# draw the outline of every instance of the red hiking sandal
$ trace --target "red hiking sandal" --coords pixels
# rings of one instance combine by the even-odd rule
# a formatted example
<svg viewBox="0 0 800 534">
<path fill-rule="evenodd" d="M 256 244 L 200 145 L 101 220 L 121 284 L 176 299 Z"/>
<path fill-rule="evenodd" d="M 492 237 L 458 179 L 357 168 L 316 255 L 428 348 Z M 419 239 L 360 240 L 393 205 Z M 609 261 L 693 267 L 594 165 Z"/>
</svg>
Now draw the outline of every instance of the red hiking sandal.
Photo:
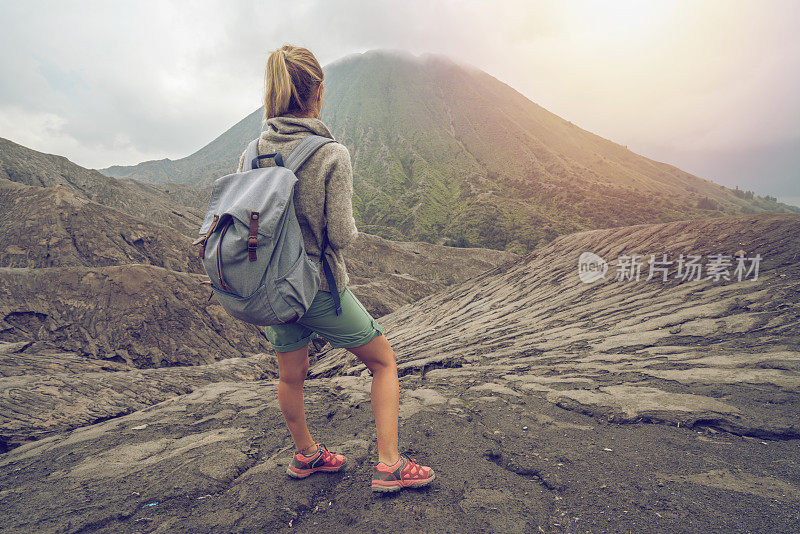
<svg viewBox="0 0 800 534">
<path fill-rule="evenodd" d="M 299 452 L 295 454 L 290 465 L 287 468 L 287 474 L 294 478 L 304 478 L 318 471 L 329 472 L 336 472 L 340 470 L 344 464 L 346 459 L 343 455 L 333 453 L 329 451 L 325 445 L 320 443 L 317 452 L 309 456 L 304 455 Z"/>
<path fill-rule="evenodd" d="M 404 488 L 425 486 L 435 479 L 434 470 L 429 467 L 417 464 L 416 460 L 401 456 L 396 464 L 389 466 L 381 462 L 373 467 L 372 491 L 381 492 L 393 492 Z"/>
</svg>

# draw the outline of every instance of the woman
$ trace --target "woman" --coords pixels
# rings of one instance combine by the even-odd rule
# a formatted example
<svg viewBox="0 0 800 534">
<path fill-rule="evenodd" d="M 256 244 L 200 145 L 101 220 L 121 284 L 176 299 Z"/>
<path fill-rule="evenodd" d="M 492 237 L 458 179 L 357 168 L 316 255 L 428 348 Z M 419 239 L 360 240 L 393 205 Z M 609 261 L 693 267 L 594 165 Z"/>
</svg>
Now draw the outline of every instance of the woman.
<svg viewBox="0 0 800 534">
<path fill-rule="evenodd" d="M 398 453 L 398 425 L 399 387 L 395 355 L 383 333 L 383 329 L 346 286 L 349 280 L 342 252 L 358 237 L 352 207 L 352 173 L 349 152 L 344 145 L 333 142 L 320 147 L 296 173 L 298 179 L 294 193 L 295 208 L 307 254 L 312 260 L 320 261 L 323 233 L 327 231 L 329 244 L 325 253 L 340 292 L 341 314 L 337 316 L 327 279 L 322 274 L 320 288 L 307 312 L 295 323 L 266 327 L 266 334 L 277 355 L 279 375 L 278 396 L 281 409 L 297 450 L 287 472 L 291 477 L 302 478 L 319 471 L 339 471 L 345 462 L 344 456 L 331 452 L 322 444 L 314 441 L 306 425 L 302 387 L 308 370 L 308 343 L 315 332 L 337 348 L 346 348 L 359 358 L 372 373 L 371 402 L 377 430 L 378 462 L 373 468 L 372 490 L 391 491 L 428 484 L 434 477 L 434 471 Z M 265 113 L 266 125 L 257 146 L 260 154 L 279 152 L 286 156 L 305 135 L 314 134 L 334 138 L 319 116 L 323 98 L 323 71 L 313 54 L 305 48 L 286 45 L 269 55 L 266 72 Z M 260 166 L 274 165 L 274 159 L 261 159 Z M 244 157 L 243 153 L 238 167 L 241 173 Z"/>
</svg>

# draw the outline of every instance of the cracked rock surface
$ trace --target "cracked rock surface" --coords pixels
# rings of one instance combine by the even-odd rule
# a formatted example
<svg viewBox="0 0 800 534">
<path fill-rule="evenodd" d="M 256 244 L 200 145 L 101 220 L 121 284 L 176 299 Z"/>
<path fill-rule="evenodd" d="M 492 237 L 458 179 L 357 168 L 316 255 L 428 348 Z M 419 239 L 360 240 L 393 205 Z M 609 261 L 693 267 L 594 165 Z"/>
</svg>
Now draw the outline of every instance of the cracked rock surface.
<svg viewBox="0 0 800 534">
<path fill-rule="evenodd" d="M 7 362 L 3 380 L 31 382 L 26 394 L 42 400 L 62 389 L 57 380 L 67 376 L 120 376 L 98 404 L 108 416 L 78 409 L 91 400 L 72 396 L 75 415 L 92 424 L 51 433 L 0 454 L 0 531 L 5 532 L 682 532 L 795 532 L 800 530 L 800 381 L 800 216 L 750 215 L 583 232 L 562 237 L 520 260 L 446 288 L 380 318 L 397 354 L 401 381 L 400 420 L 401 450 L 437 471 L 437 479 L 426 489 L 374 496 L 369 489 L 370 467 L 376 459 L 368 370 L 342 350 L 324 350 L 315 357 L 306 386 L 307 417 L 314 437 L 349 458 L 347 470 L 293 481 L 284 474 L 293 447 L 278 406 L 272 356 L 253 356 L 204 364 L 181 378 L 182 367 L 139 370 L 73 350 L 60 357 L 29 340 L 12 340 L 0 351 Z M 732 254 L 739 250 L 763 256 L 758 281 L 614 281 L 612 265 L 605 280 L 584 285 L 577 277 L 578 255 L 589 250 L 610 261 L 620 254 Z M 126 404 L 124 384 L 158 380 L 177 390 L 152 405 L 114 412 L 113 406 Z M 228 365 L 221 380 L 206 379 L 221 365 Z M 56 335 L 40 324 L 41 336 Z M 42 415 L 48 421 L 58 421 L 58 414 Z"/>
<path fill-rule="evenodd" d="M 780 439 L 800 438 L 800 217 L 767 215 L 728 217 L 584 232 L 563 236 L 508 268 L 496 269 L 418 301 L 381 319 L 398 356 L 399 370 L 464 384 L 472 390 L 511 395 L 536 395 L 562 408 L 621 423 L 645 421 L 685 426 L 708 426 L 744 435 Z M 702 280 L 645 279 L 616 281 L 611 266 L 605 280 L 586 285 L 577 276 L 578 256 L 590 250 L 610 261 L 622 254 L 665 254 L 674 259 L 681 254 L 733 254 L 741 249 L 762 256 L 758 279 Z M 350 354 L 340 350 L 324 353 L 312 367 L 311 376 L 362 375 L 366 369 Z"/>
<path fill-rule="evenodd" d="M 304 480 L 288 479 L 285 472 L 292 445 L 278 408 L 275 379 L 212 383 L 130 414 L 21 445 L 0 457 L 2 532 L 349 532 L 540 532 L 791 531 L 799 525 L 800 483 L 797 440 L 766 441 L 719 431 L 640 423 L 623 425 L 562 408 L 536 395 L 518 395 L 465 388 L 445 378 L 408 375 L 401 379 L 401 449 L 436 469 L 438 479 L 426 489 L 383 496 L 373 495 L 369 488 L 370 466 L 376 456 L 367 377 L 311 379 L 306 386 L 308 421 L 317 438 L 348 457 L 349 465 L 342 473 L 314 475 Z"/>
</svg>

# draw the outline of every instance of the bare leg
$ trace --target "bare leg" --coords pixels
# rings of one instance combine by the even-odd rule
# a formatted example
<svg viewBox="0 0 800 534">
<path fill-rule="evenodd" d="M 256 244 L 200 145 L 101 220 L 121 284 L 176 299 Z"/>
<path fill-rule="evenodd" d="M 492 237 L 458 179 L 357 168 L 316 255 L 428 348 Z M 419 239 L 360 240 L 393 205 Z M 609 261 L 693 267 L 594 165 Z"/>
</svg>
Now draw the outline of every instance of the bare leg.
<svg viewBox="0 0 800 534">
<path fill-rule="evenodd" d="M 347 349 L 360 359 L 373 374 L 371 389 L 371 404 L 377 431 L 377 440 L 379 461 L 391 466 L 399 460 L 398 444 L 399 385 L 395 355 L 385 336 L 379 335 L 363 346 Z"/>
<path fill-rule="evenodd" d="M 309 368 L 308 355 L 308 346 L 289 352 L 277 352 L 279 378 L 278 389 L 278 400 L 287 426 L 292 436 L 296 448 L 300 451 L 307 449 L 313 449 L 314 442 L 307 428 L 304 407 L 303 384 Z"/>
</svg>

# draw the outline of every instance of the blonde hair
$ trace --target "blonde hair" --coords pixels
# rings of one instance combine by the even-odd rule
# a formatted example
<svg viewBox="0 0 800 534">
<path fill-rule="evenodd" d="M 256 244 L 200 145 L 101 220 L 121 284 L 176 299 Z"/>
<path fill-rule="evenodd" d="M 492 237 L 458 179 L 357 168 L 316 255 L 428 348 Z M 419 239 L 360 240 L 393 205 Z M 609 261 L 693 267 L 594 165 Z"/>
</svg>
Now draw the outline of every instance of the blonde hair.
<svg viewBox="0 0 800 534">
<path fill-rule="evenodd" d="M 309 98 L 323 80 L 324 76 L 322 69 L 314 55 L 305 48 L 286 45 L 270 53 L 267 62 L 265 83 L 266 87 L 264 100 L 265 112 L 265 120 L 290 112 L 297 111 L 306 112 Z"/>
</svg>

